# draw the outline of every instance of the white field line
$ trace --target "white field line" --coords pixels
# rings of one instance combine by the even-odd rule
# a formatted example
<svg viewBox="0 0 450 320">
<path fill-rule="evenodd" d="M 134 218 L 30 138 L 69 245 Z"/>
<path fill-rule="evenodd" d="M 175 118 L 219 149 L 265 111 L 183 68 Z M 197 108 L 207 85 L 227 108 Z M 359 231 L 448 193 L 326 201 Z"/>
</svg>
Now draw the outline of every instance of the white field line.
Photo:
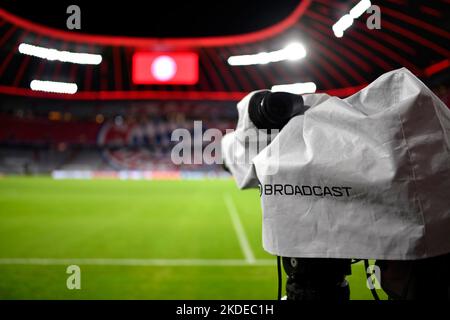
<svg viewBox="0 0 450 320">
<path fill-rule="evenodd" d="M 243 253 L 246 260 L 238 259 L 146 259 L 94 258 L 0 258 L 0 265 L 69 265 L 73 264 L 78 265 L 124 266 L 218 266 L 228 266 L 232 267 L 237 266 L 275 266 L 275 261 L 268 259 L 255 259 L 254 255 L 243 227 L 238 213 L 231 196 L 227 194 L 224 197 L 226 205 L 232 221 L 238 239 Z"/>
<path fill-rule="evenodd" d="M 241 249 L 245 257 L 246 262 L 250 264 L 255 264 L 256 260 L 253 252 L 248 241 L 245 231 L 240 220 L 238 212 L 230 195 L 226 194 L 224 197 L 225 202 L 232 221 L 238 239 L 240 244 Z"/>
<path fill-rule="evenodd" d="M 113 266 L 203 266 L 224 267 L 228 266 L 232 267 L 239 266 L 275 266 L 275 261 L 268 259 L 260 259 L 251 261 L 234 259 L 122 259 L 84 258 L 67 259 L 65 258 L 0 258 L 0 265 L 90 265 Z"/>
</svg>

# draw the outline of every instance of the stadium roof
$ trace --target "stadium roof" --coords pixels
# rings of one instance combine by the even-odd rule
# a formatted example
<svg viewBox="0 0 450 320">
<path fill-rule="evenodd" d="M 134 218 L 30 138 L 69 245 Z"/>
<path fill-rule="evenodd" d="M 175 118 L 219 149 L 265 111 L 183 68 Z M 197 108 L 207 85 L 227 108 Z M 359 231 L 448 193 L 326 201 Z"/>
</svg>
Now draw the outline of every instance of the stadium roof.
<svg viewBox="0 0 450 320">
<path fill-rule="evenodd" d="M 406 67 L 418 76 L 427 78 L 450 67 L 448 5 L 445 0 L 429 2 L 414 2 L 399 0 L 372 2 L 381 8 L 381 30 L 369 30 L 365 22 L 367 13 L 356 20 L 342 38 L 338 38 L 333 34 L 332 25 L 359 1 L 349 1 L 303 0 L 287 17 L 273 25 L 250 33 L 228 36 L 189 38 L 136 38 L 120 36 L 90 35 L 47 27 L 17 16 L 0 8 L 0 93 L 13 95 L 65 99 L 96 100 L 149 99 L 178 100 L 238 100 L 250 91 L 267 88 L 279 84 L 302 82 L 314 82 L 319 90 L 342 96 L 349 95 L 373 80 L 382 73 L 400 67 Z M 199 82 L 194 85 L 135 85 L 131 78 L 132 53 L 140 50 L 159 51 L 196 51 L 199 56 Z M 304 59 L 296 61 L 281 61 L 262 65 L 230 66 L 226 60 L 231 56 L 278 50 L 293 41 L 303 42 L 308 54 Z M 41 59 L 18 53 L 18 45 L 25 43 L 60 50 L 101 54 L 104 58 L 99 65 L 81 65 Z M 32 91 L 28 88 L 33 79 L 72 82 L 78 84 L 78 93 L 71 95 L 55 94 Z"/>
</svg>

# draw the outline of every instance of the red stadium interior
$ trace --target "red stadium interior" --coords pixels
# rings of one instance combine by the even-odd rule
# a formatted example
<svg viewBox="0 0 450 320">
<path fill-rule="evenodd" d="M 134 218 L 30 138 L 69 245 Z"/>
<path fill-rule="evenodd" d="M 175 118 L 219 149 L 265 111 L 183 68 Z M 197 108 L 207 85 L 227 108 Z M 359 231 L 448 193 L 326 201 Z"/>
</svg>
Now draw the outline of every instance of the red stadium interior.
<svg viewBox="0 0 450 320">
<path fill-rule="evenodd" d="M 385 72 L 401 67 L 406 67 L 418 76 L 449 106 L 450 34 L 446 14 L 438 9 L 445 6 L 446 1 L 415 3 L 400 0 L 385 1 L 379 5 L 383 14 L 382 30 L 368 30 L 363 19 L 356 22 L 341 39 L 333 36 L 332 27 L 340 13 L 348 9 L 355 1 L 302 0 L 288 16 L 271 26 L 250 33 L 227 36 L 192 38 L 139 38 L 105 35 L 90 35 L 56 29 L 33 22 L 0 8 L 0 172 L 36 174 L 48 173 L 54 170 L 173 170 L 186 169 L 210 171 L 221 171 L 219 166 L 203 165 L 181 167 L 173 165 L 170 160 L 170 150 L 174 143 L 170 141 L 170 133 L 176 128 L 192 129 L 193 120 L 202 120 L 205 128 L 234 129 L 237 114 L 234 104 L 249 92 L 270 87 L 277 84 L 313 81 L 317 86 L 317 91 L 344 97 L 354 93 Z M 133 55 L 142 52 L 194 52 L 198 57 L 198 80 L 191 84 L 137 84 L 132 75 Z M 279 49 L 293 39 L 301 40 L 308 49 L 308 56 L 299 62 L 283 62 L 254 66 L 230 66 L 226 60 L 232 55 L 242 55 Z M 23 42 L 54 49 L 101 54 L 103 58 L 101 65 L 81 65 L 44 60 L 18 53 L 18 45 Z M 72 95 L 38 92 L 28 89 L 31 79 L 73 82 L 78 84 L 78 92 Z M 113 138 L 101 138 L 101 133 L 107 125 L 125 129 L 128 134 Z M 121 161 L 110 161 L 113 152 L 114 158 Z M 113 136 L 115 128 L 107 132 Z"/>
</svg>

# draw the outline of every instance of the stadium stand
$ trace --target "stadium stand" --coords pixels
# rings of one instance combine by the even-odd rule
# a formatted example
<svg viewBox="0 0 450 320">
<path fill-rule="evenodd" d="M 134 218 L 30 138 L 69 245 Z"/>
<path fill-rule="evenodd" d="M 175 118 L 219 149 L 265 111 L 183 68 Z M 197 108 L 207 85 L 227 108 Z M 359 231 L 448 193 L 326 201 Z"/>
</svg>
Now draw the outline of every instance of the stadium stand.
<svg viewBox="0 0 450 320">
<path fill-rule="evenodd" d="M 388 1 L 380 5 L 383 15 L 383 28 L 372 33 L 361 20 L 356 22 L 344 37 L 338 39 L 332 34 L 331 27 L 335 21 L 329 17 L 347 7 L 341 1 L 314 1 L 302 1 L 290 15 L 277 24 L 254 33 L 230 36 L 166 40 L 166 48 L 175 52 L 187 47 L 199 55 L 198 82 L 193 85 L 148 85 L 134 83 L 132 76 L 133 55 L 140 51 L 158 51 L 161 39 L 145 38 L 117 38 L 113 36 L 92 36 L 52 29 L 16 16 L 0 8 L 0 172 L 7 174 L 37 174 L 50 173 L 55 170 L 95 170 L 99 171 L 140 170 L 169 170 L 220 171 L 217 165 L 189 165 L 175 166 L 170 160 L 170 151 L 174 143 L 170 141 L 170 134 L 176 128 L 186 128 L 192 131 L 193 120 L 201 120 L 205 128 L 217 128 L 223 131 L 235 127 L 236 114 L 235 103 L 251 91 L 268 88 L 277 84 L 312 81 L 317 85 L 318 91 L 340 96 L 349 96 L 385 72 L 400 67 L 406 67 L 416 74 L 449 105 L 449 78 L 448 72 L 450 51 L 442 40 L 449 37 L 446 27 L 449 21 L 432 6 L 439 7 L 445 0 L 427 6 L 399 1 Z M 306 60 L 296 63 L 277 63 L 255 66 L 233 66 L 227 63 L 227 57 L 280 49 L 292 39 L 299 39 L 305 42 L 310 53 Z M 18 46 L 24 42 L 34 45 L 57 49 L 103 54 L 101 65 L 80 65 L 40 59 L 19 53 Z M 72 95 L 38 92 L 29 89 L 30 81 L 36 78 L 57 81 L 71 81 L 78 84 L 78 92 Z"/>
</svg>

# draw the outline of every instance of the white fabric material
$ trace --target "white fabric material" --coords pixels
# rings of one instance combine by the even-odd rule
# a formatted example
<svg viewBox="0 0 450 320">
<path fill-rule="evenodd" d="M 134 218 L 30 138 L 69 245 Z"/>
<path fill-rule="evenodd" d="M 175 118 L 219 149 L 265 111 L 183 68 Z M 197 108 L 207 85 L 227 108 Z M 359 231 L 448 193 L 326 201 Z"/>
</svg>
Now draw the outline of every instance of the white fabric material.
<svg viewBox="0 0 450 320">
<path fill-rule="evenodd" d="M 251 157 L 251 162 L 242 160 L 247 148 L 259 142 L 261 136 L 244 145 L 246 133 L 255 129 L 249 118 L 247 109 L 251 93 L 238 104 L 239 120 L 236 131 L 224 137 L 222 144 L 222 154 L 240 189 L 260 186 L 263 215 L 263 246 L 270 254 L 291 257 L 356 258 L 392 259 L 398 260 L 426 258 L 450 252 L 450 110 L 418 79 L 406 69 L 402 68 L 383 75 L 361 91 L 345 99 L 318 94 L 304 96 L 305 104 L 311 107 L 305 114 L 292 118 L 269 145 Z"/>
</svg>

